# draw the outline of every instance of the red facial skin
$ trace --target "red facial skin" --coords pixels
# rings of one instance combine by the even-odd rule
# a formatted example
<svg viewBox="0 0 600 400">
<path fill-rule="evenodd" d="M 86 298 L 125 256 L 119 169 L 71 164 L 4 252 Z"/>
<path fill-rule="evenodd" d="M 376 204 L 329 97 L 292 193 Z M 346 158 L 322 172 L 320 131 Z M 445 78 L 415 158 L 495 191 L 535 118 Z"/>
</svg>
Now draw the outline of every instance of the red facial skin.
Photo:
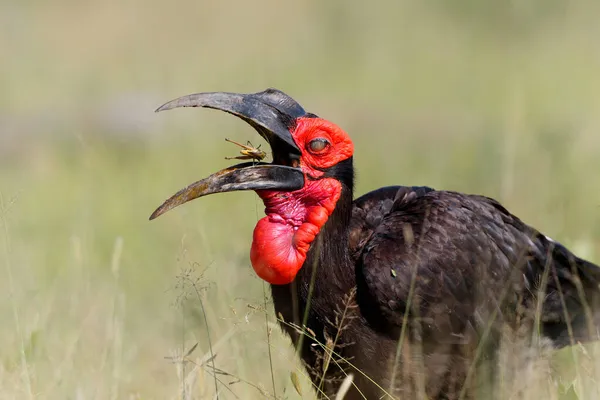
<svg viewBox="0 0 600 400">
<path fill-rule="evenodd" d="M 287 284 L 292 282 L 305 261 L 310 245 L 333 211 L 341 194 L 341 183 L 333 178 L 313 179 L 321 177 L 324 173 L 315 168 L 326 169 L 352 156 L 353 152 L 353 144 L 348 135 L 335 124 L 319 118 L 299 118 L 292 135 L 298 147 L 301 151 L 300 166 L 305 176 L 305 187 L 294 192 L 256 191 L 265 204 L 265 217 L 258 221 L 254 231 L 250 256 L 253 267 L 258 276 L 272 284 Z M 329 143 L 324 146 L 311 146 L 311 140 L 324 139 Z"/>
</svg>

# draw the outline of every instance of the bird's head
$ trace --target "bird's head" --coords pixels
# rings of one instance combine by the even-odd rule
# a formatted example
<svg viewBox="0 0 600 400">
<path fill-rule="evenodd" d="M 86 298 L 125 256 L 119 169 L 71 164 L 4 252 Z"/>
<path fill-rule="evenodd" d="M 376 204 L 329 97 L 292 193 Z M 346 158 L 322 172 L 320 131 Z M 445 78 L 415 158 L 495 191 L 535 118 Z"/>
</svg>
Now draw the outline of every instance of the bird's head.
<svg viewBox="0 0 600 400">
<path fill-rule="evenodd" d="M 251 125 L 271 146 L 273 163 L 249 162 L 235 165 L 217 172 L 184 188 L 167 200 L 149 218 L 154 219 L 169 210 L 188 201 L 210 194 L 242 190 L 254 190 L 264 202 L 266 216 L 257 222 L 254 232 L 250 257 L 254 269 L 261 278 L 272 284 L 286 284 L 292 282 L 305 260 L 311 244 L 334 210 L 343 191 L 351 190 L 353 177 L 352 166 L 353 144 L 348 135 L 338 126 L 307 112 L 294 100 L 279 90 L 270 89 L 254 94 L 243 94 L 218 92 L 187 95 L 164 104 L 156 111 L 161 111 L 179 107 L 203 107 L 217 109 L 236 115 Z"/>
</svg>

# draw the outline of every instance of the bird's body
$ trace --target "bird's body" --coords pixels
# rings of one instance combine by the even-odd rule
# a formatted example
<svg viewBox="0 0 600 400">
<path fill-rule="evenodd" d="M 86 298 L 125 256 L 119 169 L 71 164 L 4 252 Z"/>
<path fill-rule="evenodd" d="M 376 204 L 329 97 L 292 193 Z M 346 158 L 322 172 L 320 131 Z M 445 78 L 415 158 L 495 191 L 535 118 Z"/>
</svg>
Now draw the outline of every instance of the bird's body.
<svg viewBox="0 0 600 400">
<path fill-rule="evenodd" d="M 512 215 L 497 202 L 489 198 L 427 188 L 395 186 L 383 188 L 366 194 L 352 203 L 352 216 L 345 234 L 323 227 L 320 246 L 309 257 L 293 284 L 272 287 L 275 309 L 284 319 L 283 327 L 297 344 L 299 337 L 298 325 L 285 322 L 301 320 L 308 300 L 312 272 L 316 271 L 306 327 L 317 336 L 313 338 L 304 332 L 302 355 L 315 385 L 320 385 L 326 395 L 332 396 L 348 373 L 354 374 L 358 389 L 345 398 L 387 398 L 385 393 L 415 399 L 420 390 L 430 398 L 458 399 L 474 362 L 485 368 L 493 368 L 499 336 L 507 331 L 516 335 L 533 332 L 539 293 L 544 295 L 539 323 L 541 336 L 550 338 L 556 348 L 570 344 L 567 319 L 574 331 L 573 344 L 588 337 L 588 326 L 577 290 L 575 273 L 579 274 L 589 307 L 597 303 L 600 268 L 573 255 L 561 245 L 547 238 Z M 324 243 L 348 237 L 347 254 L 335 256 Z M 571 306 L 565 315 L 560 300 L 560 293 Z M 294 294 L 300 300 L 297 312 L 290 307 Z M 334 341 L 334 354 L 321 344 Z M 339 262 L 335 257 L 349 257 L 351 261 Z M 398 350 L 399 338 L 404 335 L 404 345 Z M 327 371 L 323 370 L 324 360 L 329 359 Z M 473 387 L 468 393 L 486 389 Z M 407 321 L 406 330 L 402 332 L 404 317 Z M 479 346 L 483 349 L 475 361 Z M 545 292 L 541 285 L 546 278 Z"/>
<path fill-rule="evenodd" d="M 275 310 L 282 326 L 297 347 L 319 396 L 333 396 L 348 374 L 353 374 L 353 386 L 346 399 L 414 398 L 453 399 L 472 397 L 484 390 L 493 390 L 499 338 L 508 332 L 532 342 L 542 338 L 556 347 L 597 338 L 600 268 L 571 254 L 565 247 L 528 226 L 493 199 L 422 187 L 387 187 L 372 191 L 353 201 L 352 143 L 342 129 L 305 111 L 288 96 L 274 89 L 251 95 L 227 94 L 192 94 L 162 107 L 195 106 L 218 108 L 242 117 L 268 140 L 273 150 L 273 164 L 241 164 L 221 171 L 178 192 L 153 214 L 152 219 L 173 207 L 206 194 L 235 190 L 255 190 L 265 203 L 265 216 L 255 228 L 250 258 L 258 275 L 271 283 Z"/>
</svg>

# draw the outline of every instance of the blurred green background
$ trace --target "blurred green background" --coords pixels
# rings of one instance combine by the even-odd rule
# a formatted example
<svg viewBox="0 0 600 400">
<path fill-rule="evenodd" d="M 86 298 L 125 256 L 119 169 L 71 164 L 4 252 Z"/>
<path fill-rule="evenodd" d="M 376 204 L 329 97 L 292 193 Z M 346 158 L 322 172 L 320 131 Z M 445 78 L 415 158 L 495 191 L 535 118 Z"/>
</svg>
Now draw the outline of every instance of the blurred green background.
<svg viewBox="0 0 600 400">
<path fill-rule="evenodd" d="M 519 217 L 593 261 L 600 262 L 600 2 L 542 0 L 504 1 L 481 0 L 276 2 L 272 0 L 236 1 L 17 1 L 0 1 L 0 390 L 0 399 L 118 399 L 212 398 L 215 390 L 206 362 L 210 356 L 206 327 L 213 345 L 215 366 L 232 375 L 219 375 L 221 398 L 262 398 L 273 392 L 272 370 L 278 398 L 300 398 L 290 382 L 290 371 L 299 375 L 305 398 L 313 397 L 287 340 L 273 324 L 272 306 L 264 300 L 265 286 L 253 273 L 248 257 L 252 229 L 263 208 L 254 193 L 223 194 L 188 204 L 150 223 L 147 216 L 167 197 L 184 186 L 231 163 L 222 158 L 238 153 L 224 138 L 262 143 L 253 129 L 229 115 L 206 110 L 179 110 L 154 115 L 154 108 L 177 96 L 200 91 L 256 92 L 272 86 L 285 91 L 311 111 L 342 126 L 354 139 L 359 194 L 389 184 L 422 185 L 494 196 Z M 186 364 L 177 359 L 197 343 Z"/>
</svg>

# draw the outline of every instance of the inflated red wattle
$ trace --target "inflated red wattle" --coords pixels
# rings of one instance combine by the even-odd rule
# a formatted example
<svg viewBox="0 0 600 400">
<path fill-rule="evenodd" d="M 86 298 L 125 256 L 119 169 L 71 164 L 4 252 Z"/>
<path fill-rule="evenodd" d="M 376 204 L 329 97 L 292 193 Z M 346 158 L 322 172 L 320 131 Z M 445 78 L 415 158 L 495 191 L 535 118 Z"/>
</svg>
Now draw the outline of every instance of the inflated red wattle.
<svg viewBox="0 0 600 400">
<path fill-rule="evenodd" d="M 259 220 L 254 230 L 253 241 L 250 254 L 251 262 L 255 271 L 259 277 L 272 284 L 286 284 L 292 282 L 305 260 L 311 244 L 333 211 L 341 193 L 341 183 L 333 178 L 326 178 L 315 181 L 311 181 L 301 190 L 287 193 L 267 191 L 259 191 L 258 193 L 265 203 L 267 216 Z"/>
</svg>

